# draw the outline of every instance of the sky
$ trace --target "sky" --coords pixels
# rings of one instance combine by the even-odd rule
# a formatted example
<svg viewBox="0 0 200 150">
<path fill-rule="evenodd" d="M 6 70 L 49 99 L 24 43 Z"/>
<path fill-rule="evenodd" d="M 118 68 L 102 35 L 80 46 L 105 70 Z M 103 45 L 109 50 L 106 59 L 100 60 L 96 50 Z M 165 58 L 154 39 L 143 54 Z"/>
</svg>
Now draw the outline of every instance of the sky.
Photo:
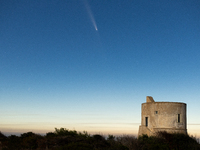
<svg viewBox="0 0 200 150">
<path fill-rule="evenodd" d="M 22 0 L 0 0 L 0 117 L 0 132 L 13 134 L 31 131 L 38 133 L 54 132 L 54 128 L 64 127 L 70 130 L 87 131 L 91 133 L 112 134 L 137 134 L 141 120 L 141 104 L 146 101 L 146 96 L 151 96 L 157 101 L 183 102 L 187 104 L 187 125 L 188 133 L 195 136 L 200 136 L 200 121 L 199 117 L 200 111 L 200 39 L 200 0 L 150 0 L 77 0 L 36 0 L 32 1 Z"/>
</svg>

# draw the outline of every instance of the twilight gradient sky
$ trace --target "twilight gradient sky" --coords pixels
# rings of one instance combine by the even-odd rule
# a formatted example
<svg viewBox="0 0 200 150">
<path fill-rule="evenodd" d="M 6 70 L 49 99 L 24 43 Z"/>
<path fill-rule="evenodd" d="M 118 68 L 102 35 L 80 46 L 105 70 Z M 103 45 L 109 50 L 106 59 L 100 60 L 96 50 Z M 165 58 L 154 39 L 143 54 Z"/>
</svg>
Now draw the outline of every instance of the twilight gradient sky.
<svg viewBox="0 0 200 150">
<path fill-rule="evenodd" d="M 137 134 L 140 122 L 141 112 L 141 103 L 146 102 L 146 96 L 153 96 L 156 101 L 171 101 L 187 103 L 188 133 L 195 135 L 200 135 L 200 65 L 200 0 L 153 0 L 149 1 L 145 0 L 45 0 L 0 0 L 0 105 L 0 131 L 12 133 L 32 131 L 41 133 L 45 133 L 61 127 L 67 128 L 71 130 L 85 131 L 100 133 Z"/>
</svg>

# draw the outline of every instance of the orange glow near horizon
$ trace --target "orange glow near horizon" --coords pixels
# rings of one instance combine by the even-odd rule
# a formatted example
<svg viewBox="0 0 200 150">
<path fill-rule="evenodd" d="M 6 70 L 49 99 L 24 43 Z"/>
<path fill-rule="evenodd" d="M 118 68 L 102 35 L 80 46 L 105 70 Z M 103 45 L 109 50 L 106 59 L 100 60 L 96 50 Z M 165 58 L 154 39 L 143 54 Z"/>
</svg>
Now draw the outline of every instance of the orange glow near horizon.
<svg viewBox="0 0 200 150">
<path fill-rule="evenodd" d="M 1 132 L 4 134 L 8 135 L 15 134 L 17 135 L 28 132 L 32 132 L 40 134 L 45 134 L 49 132 L 54 132 L 55 130 L 55 128 L 65 128 L 71 130 L 75 130 L 79 132 L 87 131 L 90 134 L 101 134 L 106 136 L 106 135 L 110 134 L 119 136 L 122 135 L 132 135 L 137 136 L 139 127 L 139 125 L 135 124 L 129 124 L 125 125 L 117 124 L 104 124 L 106 125 L 98 124 L 100 125 L 96 124 L 78 125 L 74 126 L 72 125 L 67 127 L 63 125 L 56 126 L 52 125 L 46 126 L 47 125 L 42 126 L 42 125 L 39 126 L 35 125 L 31 125 L 27 126 L 12 124 L 14 125 L 3 125 L 1 128 Z M 189 135 L 195 137 L 200 138 L 200 125 L 195 125 L 189 124 L 187 130 Z"/>
</svg>

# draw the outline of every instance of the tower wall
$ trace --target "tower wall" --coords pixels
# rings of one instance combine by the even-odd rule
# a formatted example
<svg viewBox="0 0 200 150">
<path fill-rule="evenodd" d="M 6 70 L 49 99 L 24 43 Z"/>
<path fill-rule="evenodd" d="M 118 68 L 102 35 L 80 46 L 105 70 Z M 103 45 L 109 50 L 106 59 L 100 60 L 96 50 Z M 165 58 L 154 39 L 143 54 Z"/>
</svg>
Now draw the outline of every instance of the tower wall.
<svg viewBox="0 0 200 150">
<path fill-rule="evenodd" d="M 154 135 L 156 132 L 161 131 L 166 131 L 171 133 L 174 132 L 182 133 L 186 134 L 187 132 L 187 126 L 186 121 L 187 123 L 186 116 L 186 105 L 185 103 L 171 102 L 161 102 L 149 101 L 149 97 L 147 97 L 147 102 L 142 104 L 141 124 L 140 128 L 139 126 L 139 131 L 138 135 L 146 134 L 150 136 L 150 135 Z"/>
</svg>

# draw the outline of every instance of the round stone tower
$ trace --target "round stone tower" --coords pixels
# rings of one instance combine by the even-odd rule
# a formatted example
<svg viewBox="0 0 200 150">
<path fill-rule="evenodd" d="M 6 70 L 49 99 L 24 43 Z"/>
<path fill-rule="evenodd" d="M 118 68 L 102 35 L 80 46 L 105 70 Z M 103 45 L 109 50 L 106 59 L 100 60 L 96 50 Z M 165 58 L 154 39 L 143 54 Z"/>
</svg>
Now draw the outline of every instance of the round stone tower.
<svg viewBox="0 0 200 150">
<path fill-rule="evenodd" d="M 173 102 L 155 102 L 153 98 L 149 96 L 147 96 L 146 99 L 146 103 L 143 103 L 142 106 L 141 121 L 141 125 L 139 128 L 138 136 L 142 135 L 143 134 L 147 134 L 148 136 L 155 135 L 156 132 L 160 131 L 164 131 L 172 133 L 182 133 L 187 134 L 187 130 L 186 111 L 186 105 L 185 103 Z"/>
</svg>

